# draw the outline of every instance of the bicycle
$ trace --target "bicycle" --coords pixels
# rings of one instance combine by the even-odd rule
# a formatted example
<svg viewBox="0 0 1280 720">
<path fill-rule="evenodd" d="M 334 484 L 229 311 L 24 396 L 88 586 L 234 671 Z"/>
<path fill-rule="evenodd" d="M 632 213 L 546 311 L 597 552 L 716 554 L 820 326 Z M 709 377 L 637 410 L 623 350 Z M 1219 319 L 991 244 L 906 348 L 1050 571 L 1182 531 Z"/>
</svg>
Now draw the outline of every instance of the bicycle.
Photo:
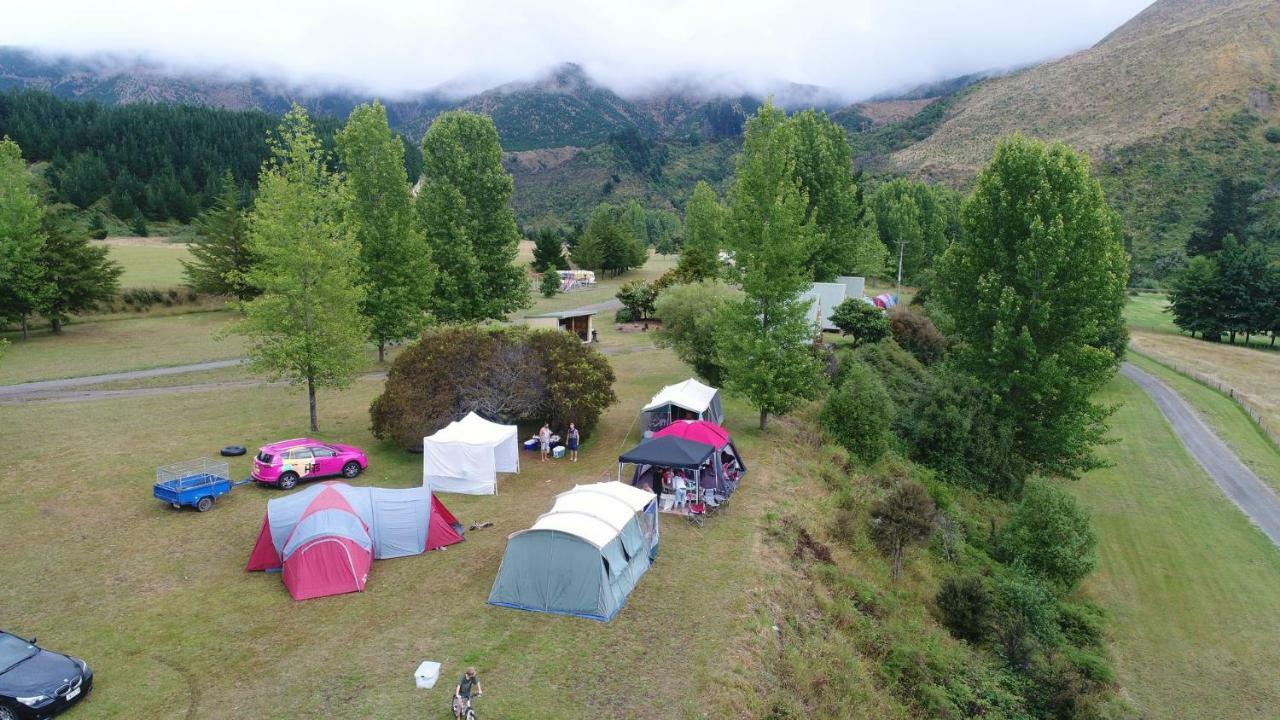
<svg viewBox="0 0 1280 720">
<path fill-rule="evenodd" d="M 459 697 L 455 698 L 453 706 L 453 712 L 455 720 L 477 720 L 477 716 L 473 706 L 473 701 L 483 693 L 478 693 L 473 696 L 468 698 L 463 698 Z"/>
</svg>

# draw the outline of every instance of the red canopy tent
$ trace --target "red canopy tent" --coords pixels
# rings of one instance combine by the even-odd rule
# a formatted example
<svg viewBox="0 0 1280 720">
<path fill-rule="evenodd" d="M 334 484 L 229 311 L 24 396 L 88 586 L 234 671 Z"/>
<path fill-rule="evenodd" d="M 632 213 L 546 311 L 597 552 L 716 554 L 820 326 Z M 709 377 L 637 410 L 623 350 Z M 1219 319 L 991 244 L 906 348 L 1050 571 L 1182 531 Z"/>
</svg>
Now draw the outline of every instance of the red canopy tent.
<svg viewBox="0 0 1280 720">
<path fill-rule="evenodd" d="M 654 433 L 654 437 L 672 436 L 713 446 L 718 450 L 723 450 L 731 441 L 730 434 L 722 427 L 712 422 L 704 420 L 677 420 L 660 430 Z"/>
</svg>

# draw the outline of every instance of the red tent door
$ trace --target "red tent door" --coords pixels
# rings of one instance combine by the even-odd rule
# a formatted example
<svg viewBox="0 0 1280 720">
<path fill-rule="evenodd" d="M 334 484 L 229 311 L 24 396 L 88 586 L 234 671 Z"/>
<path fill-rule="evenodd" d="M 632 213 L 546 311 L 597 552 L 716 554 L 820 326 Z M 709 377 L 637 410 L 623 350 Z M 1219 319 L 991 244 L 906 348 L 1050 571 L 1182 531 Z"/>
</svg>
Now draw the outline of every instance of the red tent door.
<svg viewBox="0 0 1280 720">
<path fill-rule="evenodd" d="M 295 549 L 283 563 L 283 581 L 294 600 L 303 600 L 317 597 L 363 591 L 372 560 L 372 552 L 349 538 L 329 535 L 318 537 Z"/>
</svg>

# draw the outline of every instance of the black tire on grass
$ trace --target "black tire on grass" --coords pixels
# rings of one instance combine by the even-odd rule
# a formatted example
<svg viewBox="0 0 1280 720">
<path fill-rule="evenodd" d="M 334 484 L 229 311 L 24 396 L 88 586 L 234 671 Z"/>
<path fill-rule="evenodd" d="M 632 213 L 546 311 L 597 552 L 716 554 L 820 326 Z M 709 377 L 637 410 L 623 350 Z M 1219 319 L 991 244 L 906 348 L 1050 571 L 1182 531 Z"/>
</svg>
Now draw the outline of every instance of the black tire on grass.
<svg viewBox="0 0 1280 720">
<path fill-rule="evenodd" d="M 245 455 L 247 451 L 244 446 L 233 445 L 222 448 L 220 452 L 221 455 L 225 457 L 236 457 Z"/>
</svg>

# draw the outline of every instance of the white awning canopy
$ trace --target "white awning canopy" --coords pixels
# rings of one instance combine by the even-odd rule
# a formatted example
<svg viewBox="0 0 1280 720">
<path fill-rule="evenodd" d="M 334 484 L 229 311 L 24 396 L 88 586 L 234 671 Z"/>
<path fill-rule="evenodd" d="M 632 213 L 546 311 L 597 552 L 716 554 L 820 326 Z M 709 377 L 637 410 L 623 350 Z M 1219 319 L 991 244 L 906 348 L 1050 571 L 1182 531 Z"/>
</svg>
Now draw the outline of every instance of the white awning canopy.
<svg viewBox="0 0 1280 720">
<path fill-rule="evenodd" d="M 673 385 L 666 386 L 651 398 L 648 404 L 642 410 L 648 411 L 660 408 L 667 405 L 674 405 L 694 413 L 705 413 L 711 409 L 718 395 L 718 389 L 705 385 L 695 379 L 691 378 L 680 383 Z"/>
</svg>

